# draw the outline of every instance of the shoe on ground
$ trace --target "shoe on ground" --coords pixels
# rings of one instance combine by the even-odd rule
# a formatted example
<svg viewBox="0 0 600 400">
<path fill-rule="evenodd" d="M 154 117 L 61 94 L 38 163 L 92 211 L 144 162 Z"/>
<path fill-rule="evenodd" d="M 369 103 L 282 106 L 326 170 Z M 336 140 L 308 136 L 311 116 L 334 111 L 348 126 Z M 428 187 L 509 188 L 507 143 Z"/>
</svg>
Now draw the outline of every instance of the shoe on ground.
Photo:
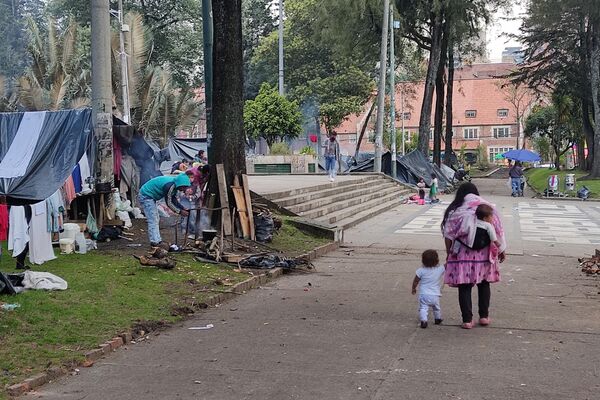
<svg viewBox="0 0 600 400">
<path fill-rule="evenodd" d="M 421 321 L 420 323 L 420 327 L 424 329 L 427 328 L 428 324 L 428 322 L 426 321 Z"/>
<path fill-rule="evenodd" d="M 479 323 L 482 326 L 488 326 L 491 322 L 490 318 L 480 318 Z"/>
<path fill-rule="evenodd" d="M 434 323 L 436 324 L 434 325 L 440 325 L 443 321 L 443 319 L 435 319 Z"/>
<path fill-rule="evenodd" d="M 474 325 L 472 321 L 470 322 L 466 322 L 461 325 L 461 328 L 464 329 L 471 329 L 475 326 Z"/>
</svg>

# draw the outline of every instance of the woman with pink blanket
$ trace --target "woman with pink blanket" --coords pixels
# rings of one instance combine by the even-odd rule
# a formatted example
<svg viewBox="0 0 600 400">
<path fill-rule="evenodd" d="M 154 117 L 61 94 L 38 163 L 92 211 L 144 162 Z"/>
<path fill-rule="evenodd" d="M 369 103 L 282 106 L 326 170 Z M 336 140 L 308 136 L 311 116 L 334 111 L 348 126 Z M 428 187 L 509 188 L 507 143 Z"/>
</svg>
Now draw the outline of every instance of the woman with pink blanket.
<svg viewBox="0 0 600 400">
<path fill-rule="evenodd" d="M 444 282 L 450 286 L 458 288 L 459 300 L 463 321 L 462 328 L 471 329 L 474 325 L 473 321 L 471 291 L 475 284 L 478 289 L 479 324 L 485 326 L 490 324 L 489 312 L 490 294 L 490 284 L 500 281 L 499 264 L 505 260 L 506 243 L 502 223 L 495 207 L 480 196 L 476 186 L 471 183 L 464 183 L 458 189 L 454 200 L 446 209 L 442 223 L 442 230 L 445 240 L 447 256 Z M 494 209 L 492 224 L 496 232 L 499 247 L 488 239 L 482 241 L 480 236 L 482 232 L 478 233 L 477 224 L 476 209 L 481 204 L 487 204 Z"/>
</svg>

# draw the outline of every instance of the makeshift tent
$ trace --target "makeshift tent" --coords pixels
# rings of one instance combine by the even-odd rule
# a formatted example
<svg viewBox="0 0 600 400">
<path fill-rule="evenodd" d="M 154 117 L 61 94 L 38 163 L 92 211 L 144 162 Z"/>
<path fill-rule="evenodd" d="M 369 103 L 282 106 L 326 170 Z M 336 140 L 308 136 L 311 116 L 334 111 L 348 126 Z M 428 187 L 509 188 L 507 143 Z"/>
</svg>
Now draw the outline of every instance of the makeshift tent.
<svg viewBox="0 0 600 400">
<path fill-rule="evenodd" d="M 426 184 L 430 186 L 431 180 L 431 174 L 434 173 L 438 177 L 440 191 L 452 186 L 452 176 L 454 175 L 432 163 L 420 152 L 416 150 L 401 157 L 397 157 L 396 163 L 397 175 L 397 179 L 402 182 L 411 185 L 416 185 L 420 178 L 423 178 Z M 350 169 L 351 172 L 372 172 L 374 167 L 374 158 L 370 158 L 359 163 Z M 386 175 L 391 175 L 391 163 L 392 159 L 390 151 L 382 154 L 382 170 Z"/>
<path fill-rule="evenodd" d="M 170 174 L 172 165 L 177 161 L 185 160 L 193 160 L 199 151 L 200 150 L 207 152 L 207 140 L 203 138 L 193 138 L 189 139 L 179 138 L 171 138 L 168 145 L 165 149 L 160 149 L 156 143 L 151 144 L 155 152 L 155 160 L 160 162 L 160 171 L 164 174 Z"/>
<path fill-rule="evenodd" d="M 6 196 L 9 204 L 32 204 L 47 199 L 63 185 L 88 148 L 93 148 L 91 109 L 73 110 L 30 112 L 0 113 L 0 195 Z"/>
</svg>

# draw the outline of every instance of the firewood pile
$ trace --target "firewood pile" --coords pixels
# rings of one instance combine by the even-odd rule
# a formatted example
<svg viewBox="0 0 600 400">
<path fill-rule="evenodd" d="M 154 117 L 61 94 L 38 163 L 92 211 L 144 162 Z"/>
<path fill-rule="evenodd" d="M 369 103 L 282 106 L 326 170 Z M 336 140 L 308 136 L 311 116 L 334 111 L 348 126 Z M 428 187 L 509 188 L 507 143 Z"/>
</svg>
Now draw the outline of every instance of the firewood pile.
<svg viewBox="0 0 600 400">
<path fill-rule="evenodd" d="M 578 260 L 583 272 L 589 275 L 600 275 L 600 250 L 596 250 L 594 256 L 587 258 L 579 258 Z"/>
</svg>

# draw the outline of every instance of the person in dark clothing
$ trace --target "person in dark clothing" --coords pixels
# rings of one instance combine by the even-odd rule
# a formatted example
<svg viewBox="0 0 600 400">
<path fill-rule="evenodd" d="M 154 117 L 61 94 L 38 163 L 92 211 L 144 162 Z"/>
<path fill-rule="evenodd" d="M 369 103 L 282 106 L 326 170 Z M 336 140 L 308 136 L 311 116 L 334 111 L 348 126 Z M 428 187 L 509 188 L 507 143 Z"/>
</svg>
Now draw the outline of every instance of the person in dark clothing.
<svg viewBox="0 0 600 400">
<path fill-rule="evenodd" d="M 25 260 L 27 256 L 29 249 L 29 241 L 25 246 L 23 251 L 16 257 L 16 269 L 30 269 L 30 267 L 25 264 Z M 24 208 L 25 212 L 25 216 L 28 224 L 31 222 L 32 214 L 32 210 L 30 205 L 25 205 Z"/>
<path fill-rule="evenodd" d="M 509 176 L 511 180 L 512 194 L 513 197 L 522 197 L 523 195 L 522 180 L 523 176 L 523 172 L 521 164 L 519 161 L 516 161 L 514 165 L 509 169 Z"/>
</svg>

